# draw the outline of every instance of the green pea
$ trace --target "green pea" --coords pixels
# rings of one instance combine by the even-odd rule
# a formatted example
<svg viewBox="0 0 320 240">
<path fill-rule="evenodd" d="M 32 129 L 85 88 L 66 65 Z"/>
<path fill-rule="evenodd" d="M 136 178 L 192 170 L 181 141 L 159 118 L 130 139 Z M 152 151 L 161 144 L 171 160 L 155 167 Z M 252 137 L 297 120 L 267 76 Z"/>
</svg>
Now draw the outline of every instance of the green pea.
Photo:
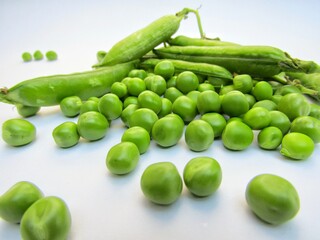
<svg viewBox="0 0 320 240">
<path fill-rule="evenodd" d="M 171 101 L 166 98 L 161 98 L 162 104 L 162 106 L 160 112 L 158 113 L 158 117 L 161 118 L 171 113 L 172 111 L 172 105 Z"/>
<path fill-rule="evenodd" d="M 123 104 L 122 102 L 116 94 L 110 93 L 108 93 L 101 97 L 99 102 L 98 105 L 99 112 L 103 114 L 108 120 L 114 120 L 120 117 L 123 109 Z"/>
<path fill-rule="evenodd" d="M 264 81 L 259 81 L 254 87 L 252 91 L 253 96 L 259 101 L 264 100 L 271 99 L 272 95 L 273 95 L 273 91 L 272 87 L 268 82 Z"/>
<path fill-rule="evenodd" d="M 22 54 L 22 58 L 24 62 L 28 62 L 32 60 L 32 56 L 29 52 L 25 52 Z"/>
<path fill-rule="evenodd" d="M 250 146 L 253 141 L 254 137 L 253 131 L 252 130 L 249 126 L 244 123 L 240 121 L 232 121 L 228 123 L 227 124 L 222 134 L 222 140 L 223 144 L 227 149 L 239 151 L 239 150 L 243 150 Z"/>
<path fill-rule="evenodd" d="M 168 81 L 167 79 L 166 86 L 167 88 L 174 87 L 176 87 L 176 82 L 177 76 L 172 76 Z"/>
<path fill-rule="evenodd" d="M 272 126 L 279 128 L 282 131 L 283 135 L 287 133 L 289 131 L 291 124 L 291 123 L 288 117 L 282 112 L 275 110 L 269 112 L 270 118 L 271 120 L 269 125 Z"/>
<path fill-rule="evenodd" d="M 214 131 L 214 137 L 217 138 L 221 136 L 224 129 L 226 125 L 226 120 L 221 114 L 217 113 L 206 113 L 201 116 L 201 119 L 209 123 L 213 129 Z"/>
<path fill-rule="evenodd" d="M 50 239 L 54 240 L 63 239 L 67 239 L 69 233 L 71 228 L 71 215 L 67 205 L 62 199 L 54 196 L 49 196 L 40 199 L 30 206 L 25 213 L 22 218 L 20 226 L 20 232 L 22 239 L 27 240 L 35 240 Z"/>
<path fill-rule="evenodd" d="M 137 165 L 139 160 L 140 154 L 138 147 L 132 142 L 122 142 L 117 144 L 110 148 L 107 155 L 106 160 L 106 165 L 109 171 L 114 174 L 118 174 L 120 175 L 129 173 L 135 169 Z"/>
<path fill-rule="evenodd" d="M 141 177 L 140 182 L 141 189 L 145 197 L 152 202 L 157 204 L 164 205 L 168 205 L 173 203 L 178 200 L 181 194 L 183 187 L 183 182 L 181 177 L 176 167 L 173 163 L 169 162 L 159 162 L 150 165 L 145 169 Z"/>
<path fill-rule="evenodd" d="M 254 107 L 256 108 L 251 108 L 249 111 L 244 114 L 243 121 L 254 130 L 258 130 L 266 127 L 270 124 L 271 118 L 268 110 L 262 107 Z"/>
<path fill-rule="evenodd" d="M 310 105 L 310 111 L 309 116 L 313 117 L 319 120 L 320 120 L 320 106 L 318 104 L 312 103 Z"/>
<path fill-rule="evenodd" d="M 121 142 L 130 142 L 134 143 L 138 147 L 140 154 L 141 154 L 145 153 L 148 149 L 150 145 L 150 136 L 148 132 L 144 128 L 137 126 L 136 126 L 128 129 L 124 132 L 121 138 Z"/>
<path fill-rule="evenodd" d="M 13 223 L 20 223 L 22 217 L 27 209 L 34 203 L 38 200 L 43 197 L 43 193 L 41 191 L 37 186 L 30 182 L 25 181 L 21 181 L 16 183 L 3 194 L 0 197 L 0 217 L 6 221 Z"/>
<path fill-rule="evenodd" d="M 234 85 L 224 85 L 226 86 L 222 86 L 219 92 L 219 95 L 224 95 L 230 92 L 235 90 L 235 89 Z"/>
<path fill-rule="evenodd" d="M 42 60 L 43 59 L 43 55 L 41 51 L 40 50 L 36 50 L 33 55 L 34 59 L 37 60 Z"/>
<path fill-rule="evenodd" d="M 157 114 L 161 111 L 162 105 L 162 101 L 160 96 L 152 91 L 148 90 L 146 90 L 139 94 L 138 99 L 138 105 L 142 108 L 147 108 L 152 110 Z"/>
<path fill-rule="evenodd" d="M 139 107 L 137 104 L 130 104 L 126 107 L 125 107 L 121 114 L 121 117 L 120 115 L 121 120 L 125 125 L 125 126 L 129 127 L 129 120 L 131 116 Z"/>
<path fill-rule="evenodd" d="M 314 150 L 314 143 L 312 139 L 308 136 L 302 133 L 294 132 L 286 134 L 284 137 L 283 136 L 280 152 L 283 155 L 289 158 L 296 160 L 302 160 L 306 159 L 311 156 Z"/>
<path fill-rule="evenodd" d="M 276 103 L 271 100 L 266 99 L 266 100 L 257 101 L 252 107 L 253 108 L 258 107 L 262 107 L 270 111 L 277 110 L 278 108 Z"/>
<path fill-rule="evenodd" d="M 215 89 L 213 85 L 209 83 L 205 82 L 200 84 L 199 85 L 197 90 L 200 92 L 207 91 L 205 90 L 210 90 L 215 91 Z"/>
<path fill-rule="evenodd" d="M 239 74 L 241 75 L 236 75 L 233 79 L 233 83 L 234 89 L 242 92 L 243 93 L 250 93 L 253 87 L 253 82 L 251 76 L 247 74 Z"/>
<path fill-rule="evenodd" d="M 198 104 L 197 101 L 198 103 L 198 98 L 201 92 L 198 90 L 193 90 L 186 94 L 186 96 L 190 98 L 197 104 Z"/>
<path fill-rule="evenodd" d="M 154 69 L 154 73 L 161 76 L 165 79 L 169 79 L 173 76 L 175 72 L 175 68 L 173 63 L 169 60 L 163 60 L 161 61 L 155 65 Z"/>
<path fill-rule="evenodd" d="M 171 88 L 167 88 L 164 94 L 164 97 L 168 99 L 169 99 L 173 104 L 175 100 L 179 97 L 185 95 L 182 92 L 175 87 L 169 87 Z"/>
<path fill-rule="evenodd" d="M 78 115 L 79 115 L 82 104 L 82 101 L 80 97 L 76 96 L 71 96 L 63 99 L 60 103 L 60 108 L 64 116 L 69 117 L 74 117 Z"/>
<path fill-rule="evenodd" d="M 128 94 L 132 96 L 137 96 L 142 92 L 146 90 L 146 85 L 145 81 L 139 78 L 135 77 L 133 78 L 126 78 L 128 79 L 123 82 L 126 84 L 128 90 Z"/>
<path fill-rule="evenodd" d="M 290 132 L 297 132 L 305 134 L 308 136 L 313 140 L 315 144 L 320 142 L 320 120 L 310 116 L 301 116 L 294 119 L 291 124 Z"/>
<path fill-rule="evenodd" d="M 154 92 L 160 96 L 162 96 L 165 92 L 167 87 L 167 83 L 163 77 L 159 75 L 151 75 L 153 76 L 149 76 L 144 79 L 146 85 L 146 89 L 147 89 Z"/>
<path fill-rule="evenodd" d="M 249 104 L 249 109 L 253 107 L 256 102 L 256 101 L 255 97 L 250 94 L 244 94 Z"/>
<path fill-rule="evenodd" d="M 209 112 L 220 112 L 221 105 L 221 101 L 219 95 L 215 91 L 211 90 L 207 90 L 203 92 L 202 92 L 198 95 L 197 102 L 197 108 L 200 114 L 203 114 Z"/>
<path fill-rule="evenodd" d="M 116 95 L 120 98 L 122 98 L 126 96 L 128 92 L 127 86 L 122 82 L 116 82 L 112 84 L 111 89 L 111 93 L 115 94 Z"/>
<path fill-rule="evenodd" d="M 184 95 L 179 97 L 173 102 L 172 108 L 172 112 L 180 116 L 183 120 L 183 121 L 187 123 L 192 121 L 196 116 L 198 112 L 196 103 L 191 99 L 188 97 Z"/>
<path fill-rule="evenodd" d="M 269 126 L 261 130 L 258 135 L 258 144 L 260 148 L 268 150 L 273 150 L 279 147 L 282 141 L 283 136 L 282 131 L 278 128 L 273 126 Z"/>
<path fill-rule="evenodd" d="M 77 124 L 73 122 L 65 122 L 61 124 L 54 128 L 52 135 L 56 144 L 60 147 L 63 148 L 68 148 L 73 146 L 77 144 L 79 141 L 80 136 L 77 129 Z"/>
<path fill-rule="evenodd" d="M 34 140 L 36 136 L 36 129 L 34 125 L 30 122 L 24 119 L 10 119 L 6 121 L 5 121 L 2 126 L 2 137 L 5 142 L 10 145 L 15 147 L 24 145 L 28 144 Z"/>
<path fill-rule="evenodd" d="M 20 116 L 25 117 L 29 117 L 33 116 L 37 113 L 39 112 L 40 108 L 41 107 L 27 106 L 20 104 L 16 104 L 17 112 L 18 112 Z"/>
<path fill-rule="evenodd" d="M 134 69 L 130 71 L 128 75 L 128 77 L 134 78 L 135 77 L 142 79 L 142 80 L 146 78 L 148 74 L 147 73 L 145 70 L 141 69 Z"/>
<path fill-rule="evenodd" d="M 221 104 L 221 108 L 223 112 L 224 113 L 231 117 L 236 117 L 246 113 L 249 109 L 249 104 L 245 95 L 241 92 L 237 90 L 233 90 L 225 94 L 222 99 Z"/>
<path fill-rule="evenodd" d="M 205 197 L 213 194 L 219 187 L 221 183 L 222 179 L 222 171 L 219 163 L 215 159 L 208 157 L 197 157 L 190 160 L 186 165 L 183 172 L 183 176 L 184 182 L 189 191 L 196 196 L 201 197 Z"/>
<path fill-rule="evenodd" d="M 138 109 L 132 113 L 129 119 L 129 127 L 138 126 L 145 128 L 148 132 L 150 134 L 154 124 L 158 119 L 158 117 L 156 113 L 152 110 L 147 108 L 140 108 Z"/>
<path fill-rule="evenodd" d="M 125 98 L 123 102 L 123 108 L 125 108 L 131 104 L 139 105 L 138 104 L 138 98 L 135 96 L 129 96 Z"/>
<path fill-rule="evenodd" d="M 282 97 L 278 104 L 278 110 L 286 114 L 291 121 L 295 119 L 296 117 L 309 115 L 310 109 L 310 105 L 305 96 L 299 93 L 289 93 Z"/>
<path fill-rule="evenodd" d="M 53 61 L 57 59 L 57 57 L 58 57 L 56 52 L 51 50 L 46 52 L 46 57 L 48 61 Z"/>
<path fill-rule="evenodd" d="M 94 111 L 90 111 L 84 113 L 79 116 L 77 124 L 78 134 L 79 132 L 80 136 L 89 141 L 94 141 L 103 138 L 106 134 L 109 127 L 109 123 L 108 121 L 103 114 Z"/>
<path fill-rule="evenodd" d="M 177 78 L 176 81 L 176 85 L 177 89 L 181 91 L 182 93 L 186 94 L 191 91 L 197 89 L 199 85 L 199 81 L 197 75 L 190 71 L 185 71 L 181 73 L 180 73 Z"/>
<path fill-rule="evenodd" d="M 88 100 L 83 103 L 82 104 L 80 108 L 80 114 L 82 114 L 86 112 L 93 111 L 94 111 L 98 112 L 99 110 L 98 106 L 98 102 L 94 100 Z"/>
</svg>

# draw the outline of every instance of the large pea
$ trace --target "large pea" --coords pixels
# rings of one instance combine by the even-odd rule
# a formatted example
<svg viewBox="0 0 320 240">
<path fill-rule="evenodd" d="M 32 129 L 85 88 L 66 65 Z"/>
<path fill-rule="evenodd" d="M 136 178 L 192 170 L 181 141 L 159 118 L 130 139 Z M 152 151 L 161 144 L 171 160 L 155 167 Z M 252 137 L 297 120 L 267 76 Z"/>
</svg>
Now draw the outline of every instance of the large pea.
<svg viewBox="0 0 320 240">
<path fill-rule="evenodd" d="M 300 116 L 305 116 L 309 114 L 310 110 L 310 103 L 306 100 L 305 96 L 299 93 L 289 93 L 282 97 L 278 104 L 278 110 L 286 114 L 291 121 Z"/>
<path fill-rule="evenodd" d="M 244 123 L 240 121 L 230 121 L 226 126 L 222 134 L 222 140 L 223 144 L 227 149 L 234 150 L 243 150 L 247 148 L 253 142 L 254 136 L 252 129 L 247 125 Z"/>
<path fill-rule="evenodd" d="M 5 142 L 10 145 L 15 147 L 25 145 L 31 142 L 35 139 L 36 135 L 36 129 L 34 125 L 30 122 L 24 119 L 10 119 L 6 121 L 5 121 L 2 126 L 2 137 Z"/>
<path fill-rule="evenodd" d="M 15 184 L 2 195 L 0 197 L 0 217 L 6 221 L 13 223 L 19 223 L 22 217 L 25 212 L 32 204 L 38 200 L 43 197 L 43 193 L 41 191 L 37 186 L 30 182 L 22 181 Z"/>
<path fill-rule="evenodd" d="M 295 119 L 294 119 L 291 125 L 290 132 L 297 132 L 305 134 L 311 138 L 314 142 L 315 143 L 319 143 L 320 141 L 320 120 L 310 116 L 302 116 Z"/>
<path fill-rule="evenodd" d="M 49 196 L 40 199 L 30 206 L 23 216 L 21 221 L 20 228 L 20 232 L 23 240 L 44 240 L 42 239 L 58 240 L 67 239 L 71 226 L 71 215 L 67 205 L 62 199 L 54 196 Z"/>
<path fill-rule="evenodd" d="M 270 124 L 271 118 L 268 110 L 262 107 L 254 107 L 256 108 L 252 108 L 247 112 L 246 112 L 243 118 L 244 123 L 245 123 L 252 128 L 252 129 L 257 130 L 267 127 Z"/>
</svg>

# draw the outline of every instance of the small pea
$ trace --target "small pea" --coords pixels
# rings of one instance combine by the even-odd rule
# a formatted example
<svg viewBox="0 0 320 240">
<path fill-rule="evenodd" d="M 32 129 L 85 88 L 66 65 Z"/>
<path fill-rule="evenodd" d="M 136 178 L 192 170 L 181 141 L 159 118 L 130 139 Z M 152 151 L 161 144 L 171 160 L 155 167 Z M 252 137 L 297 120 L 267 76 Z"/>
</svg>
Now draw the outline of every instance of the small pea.
<svg viewBox="0 0 320 240">
<path fill-rule="evenodd" d="M 282 112 L 275 110 L 271 111 L 269 113 L 271 120 L 269 125 L 272 126 L 274 126 L 278 128 L 282 131 L 283 134 L 285 134 L 289 131 L 291 124 L 291 123 L 287 115 Z"/>
<path fill-rule="evenodd" d="M 254 87 L 252 91 L 253 96 L 255 96 L 255 97 L 258 101 L 262 100 L 271 99 L 272 95 L 273 95 L 273 91 L 272 87 L 268 82 L 264 81 L 259 81 Z"/>
<path fill-rule="evenodd" d="M 17 112 L 23 117 L 29 117 L 35 115 L 40 109 L 40 107 L 26 106 L 25 106 L 21 104 L 16 104 Z"/>
<path fill-rule="evenodd" d="M 251 76 L 246 74 L 242 74 L 234 77 L 233 81 L 233 85 L 235 89 L 236 90 L 241 91 L 243 93 L 248 93 L 252 90 L 253 86 L 253 82 Z"/>
<path fill-rule="evenodd" d="M 128 91 L 127 87 L 124 83 L 120 82 L 116 82 L 112 84 L 111 89 L 111 93 L 112 93 L 116 95 L 120 98 L 125 97 L 127 95 Z"/>
<path fill-rule="evenodd" d="M 261 107 L 265 108 L 270 111 L 277 110 L 277 104 L 271 100 L 267 99 L 259 101 L 258 101 L 255 103 L 254 104 L 252 107 L 253 108 L 257 107 Z"/>
<path fill-rule="evenodd" d="M 170 79 L 174 74 L 175 72 L 175 68 L 173 64 L 170 60 L 164 60 L 155 65 L 154 72 L 157 75 L 159 75 L 166 79 Z"/>
<path fill-rule="evenodd" d="M 43 58 L 43 54 L 40 50 L 36 50 L 33 55 L 34 59 L 37 60 L 42 60 Z"/>
<path fill-rule="evenodd" d="M 36 135 L 36 129 L 34 125 L 30 122 L 24 119 L 10 119 L 6 121 L 5 121 L 2 126 L 2 137 L 4 141 L 8 144 L 12 146 L 20 146 L 25 145 L 31 142 L 35 139 Z"/>
<path fill-rule="evenodd" d="M 142 80 L 146 78 L 148 74 L 147 73 L 145 70 L 141 69 L 134 69 L 130 71 L 128 75 L 128 77 L 132 77 L 132 78 L 136 77 L 142 79 Z"/>
<path fill-rule="evenodd" d="M 86 112 L 93 111 L 99 112 L 97 111 L 99 111 L 98 106 L 98 102 L 94 100 L 89 100 L 85 101 L 81 106 L 80 109 L 80 114 L 82 114 Z"/>
<path fill-rule="evenodd" d="M 123 108 L 125 108 L 131 104 L 139 105 L 138 104 L 138 97 L 134 96 L 129 96 L 125 98 L 123 102 Z"/>
<path fill-rule="evenodd" d="M 53 61 L 57 59 L 57 57 L 58 57 L 56 52 L 51 50 L 46 52 L 46 57 L 48 60 L 49 61 Z"/>
<path fill-rule="evenodd" d="M 32 56 L 29 52 L 25 52 L 22 54 L 22 58 L 24 62 L 28 62 L 32 60 Z"/>
<path fill-rule="evenodd" d="M 277 148 L 280 146 L 283 136 L 282 132 L 279 128 L 271 126 L 270 126 L 261 130 L 258 135 L 258 144 L 260 148 L 268 150 L 272 150 Z"/>
<path fill-rule="evenodd" d="M 80 112 L 82 101 L 79 96 L 71 96 L 63 99 L 60 103 L 60 108 L 63 114 L 67 117 L 73 117 L 77 116 Z"/>
<path fill-rule="evenodd" d="M 77 124 L 73 122 L 65 122 L 59 125 L 53 130 L 52 135 L 56 144 L 60 147 L 63 148 L 68 148 L 73 146 L 77 144 L 79 141 L 80 136 L 77 129 Z"/>
</svg>

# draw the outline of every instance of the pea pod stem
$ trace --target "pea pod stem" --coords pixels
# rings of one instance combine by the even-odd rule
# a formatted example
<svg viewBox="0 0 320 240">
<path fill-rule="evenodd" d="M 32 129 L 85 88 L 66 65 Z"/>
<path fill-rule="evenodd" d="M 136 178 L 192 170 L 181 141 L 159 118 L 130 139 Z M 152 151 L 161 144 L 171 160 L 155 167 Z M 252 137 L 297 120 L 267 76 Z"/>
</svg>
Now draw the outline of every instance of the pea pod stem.
<svg viewBox="0 0 320 240">
<path fill-rule="evenodd" d="M 203 39 L 207 38 L 206 37 L 204 32 L 203 29 L 201 21 L 200 15 L 198 11 L 198 10 L 193 9 L 189 8 L 185 8 L 179 13 L 177 14 L 182 14 L 186 16 L 187 16 L 187 14 L 191 12 L 195 14 L 197 20 L 198 28 L 200 33 L 200 37 Z"/>
</svg>

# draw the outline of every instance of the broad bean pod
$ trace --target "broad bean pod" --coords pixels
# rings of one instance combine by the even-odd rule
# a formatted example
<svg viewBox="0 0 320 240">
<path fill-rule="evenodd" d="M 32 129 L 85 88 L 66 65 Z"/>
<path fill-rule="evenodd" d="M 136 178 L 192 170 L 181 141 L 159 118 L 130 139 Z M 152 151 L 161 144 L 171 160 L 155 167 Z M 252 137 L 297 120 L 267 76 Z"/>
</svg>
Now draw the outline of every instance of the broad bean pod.
<svg viewBox="0 0 320 240">
<path fill-rule="evenodd" d="M 3 102 L 13 104 L 21 104 L 25 106 L 31 106 L 36 107 L 58 105 L 63 98 L 70 96 L 79 96 L 83 101 L 94 96 L 99 97 L 110 91 L 112 84 L 117 81 L 120 81 L 127 76 L 130 71 L 135 68 L 136 61 L 126 63 L 89 71 L 70 74 L 64 74 L 40 77 L 23 81 L 8 89 L 4 88 L 0 88 L 0 101 Z"/>
<path fill-rule="evenodd" d="M 186 61 L 207 63 L 214 64 L 221 66 L 233 73 L 242 74 L 248 74 L 254 77 L 270 77 L 277 74 L 286 69 L 292 71 L 298 68 L 293 59 L 288 54 L 277 48 L 269 46 L 220 46 L 214 47 L 192 46 L 171 46 L 155 49 L 154 48 L 154 53 L 161 58 L 184 60 Z"/>
<path fill-rule="evenodd" d="M 233 79 L 233 76 L 229 71 L 222 67 L 217 65 L 204 63 L 190 62 L 181 60 L 167 59 L 166 59 L 172 62 L 177 73 L 178 72 L 187 71 L 191 71 L 197 74 L 215 77 L 215 78 L 219 78 L 231 80 Z M 150 58 L 140 63 L 140 66 L 146 68 L 154 68 L 156 64 L 164 60 L 164 59 L 154 59 Z"/>
</svg>

